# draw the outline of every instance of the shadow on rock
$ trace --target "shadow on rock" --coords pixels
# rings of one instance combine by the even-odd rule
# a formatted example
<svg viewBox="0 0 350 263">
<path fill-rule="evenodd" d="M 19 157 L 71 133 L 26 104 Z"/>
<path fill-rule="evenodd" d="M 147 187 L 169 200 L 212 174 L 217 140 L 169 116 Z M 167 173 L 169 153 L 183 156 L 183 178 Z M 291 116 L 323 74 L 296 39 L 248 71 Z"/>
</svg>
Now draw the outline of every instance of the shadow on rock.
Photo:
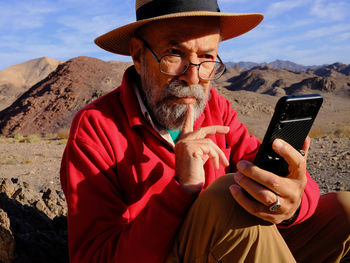
<svg viewBox="0 0 350 263">
<path fill-rule="evenodd" d="M 27 262 L 55 262 L 53 263 L 69 262 L 68 257 L 67 234 L 67 220 L 66 216 L 62 215 L 51 217 L 36 207 L 39 201 L 47 199 L 48 189 L 42 195 L 38 194 L 42 200 L 38 200 L 37 196 L 31 196 L 29 200 L 24 197 L 23 201 L 17 200 L 18 195 L 14 196 L 21 188 L 19 184 L 12 184 L 13 188 L 11 186 L 11 182 L 4 179 L 0 184 L 0 262 L 6 263 L 9 262 L 22 263 Z M 14 190 L 11 196 L 11 190 Z"/>
</svg>

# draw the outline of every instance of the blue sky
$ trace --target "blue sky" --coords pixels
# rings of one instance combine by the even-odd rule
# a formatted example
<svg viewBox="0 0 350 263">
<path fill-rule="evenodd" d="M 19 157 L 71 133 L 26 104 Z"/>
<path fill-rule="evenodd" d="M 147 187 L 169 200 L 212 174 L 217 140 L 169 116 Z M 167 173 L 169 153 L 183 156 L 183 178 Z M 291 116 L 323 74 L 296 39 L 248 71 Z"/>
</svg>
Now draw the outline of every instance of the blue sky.
<svg viewBox="0 0 350 263">
<path fill-rule="evenodd" d="M 220 57 L 225 61 L 235 61 L 270 62 L 277 59 L 288 60 L 305 65 L 318 65 L 339 62 L 350 64 L 350 0 L 286 0 L 282 1 L 266 0 L 253 1 L 249 0 L 218 0 L 222 12 L 259 12 L 265 15 L 264 21 L 252 31 L 242 36 L 221 43 L 219 50 Z M 106 60 L 130 61 L 130 57 L 117 55 L 104 51 L 93 44 L 94 38 L 110 30 L 135 20 L 134 0 L 25 0 L 0 0 L 0 69 L 35 58 L 46 56 L 54 59 L 65 60 L 81 55 L 94 57 Z"/>
</svg>

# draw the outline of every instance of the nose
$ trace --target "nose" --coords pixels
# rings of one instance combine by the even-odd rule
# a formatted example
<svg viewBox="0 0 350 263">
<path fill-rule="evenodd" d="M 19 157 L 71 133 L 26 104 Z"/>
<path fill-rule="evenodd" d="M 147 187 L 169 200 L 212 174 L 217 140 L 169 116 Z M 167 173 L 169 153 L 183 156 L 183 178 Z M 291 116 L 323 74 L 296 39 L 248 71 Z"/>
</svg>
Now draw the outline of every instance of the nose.
<svg viewBox="0 0 350 263">
<path fill-rule="evenodd" d="M 187 85 L 189 86 L 192 85 L 199 84 L 200 81 L 198 73 L 199 65 L 192 63 L 190 63 L 185 73 L 180 76 L 179 79 L 181 81 Z"/>
</svg>

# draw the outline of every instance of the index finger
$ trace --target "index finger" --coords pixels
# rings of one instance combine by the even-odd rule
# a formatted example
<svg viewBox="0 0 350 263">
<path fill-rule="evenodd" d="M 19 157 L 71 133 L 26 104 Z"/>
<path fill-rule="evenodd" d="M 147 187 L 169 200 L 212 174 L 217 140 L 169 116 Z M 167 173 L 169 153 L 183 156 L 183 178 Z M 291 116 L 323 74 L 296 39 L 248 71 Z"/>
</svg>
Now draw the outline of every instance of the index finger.
<svg viewBox="0 0 350 263">
<path fill-rule="evenodd" d="M 205 138 L 208 136 L 218 134 L 226 134 L 228 133 L 230 129 L 228 126 L 214 125 L 213 126 L 209 126 L 203 127 L 195 131 L 195 132 L 194 136 L 197 138 Z"/>
<path fill-rule="evenodd" d="M 192 104 L 188 104 L 188 105 L 185 117 L 184 123 L 181 134 L 183 135 L 188 133 L 193 132 L 194 120 L 194 111 L 193 106 Z"/>
</svg>

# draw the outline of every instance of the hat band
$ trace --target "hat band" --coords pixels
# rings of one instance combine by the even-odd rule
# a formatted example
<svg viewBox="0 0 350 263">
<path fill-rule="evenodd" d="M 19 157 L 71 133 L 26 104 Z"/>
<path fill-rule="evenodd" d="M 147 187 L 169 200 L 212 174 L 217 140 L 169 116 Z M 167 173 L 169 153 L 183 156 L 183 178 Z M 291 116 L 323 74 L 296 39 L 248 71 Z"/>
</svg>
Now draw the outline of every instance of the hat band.
<svg viewBox="0 0 350 263">
<path fill-rule="evenodd" d="M 220 12 L 218 5 L 216 0 L 207 1 L 199 0 L 170 0 L 166 1 L 162 0 L 154 0 L 140 7 L 136 12 L 137 21 L 141 20 L 155 17 L 170 14 L 182 12 L 197 11 L 203 11 Z"/>
</svg>

